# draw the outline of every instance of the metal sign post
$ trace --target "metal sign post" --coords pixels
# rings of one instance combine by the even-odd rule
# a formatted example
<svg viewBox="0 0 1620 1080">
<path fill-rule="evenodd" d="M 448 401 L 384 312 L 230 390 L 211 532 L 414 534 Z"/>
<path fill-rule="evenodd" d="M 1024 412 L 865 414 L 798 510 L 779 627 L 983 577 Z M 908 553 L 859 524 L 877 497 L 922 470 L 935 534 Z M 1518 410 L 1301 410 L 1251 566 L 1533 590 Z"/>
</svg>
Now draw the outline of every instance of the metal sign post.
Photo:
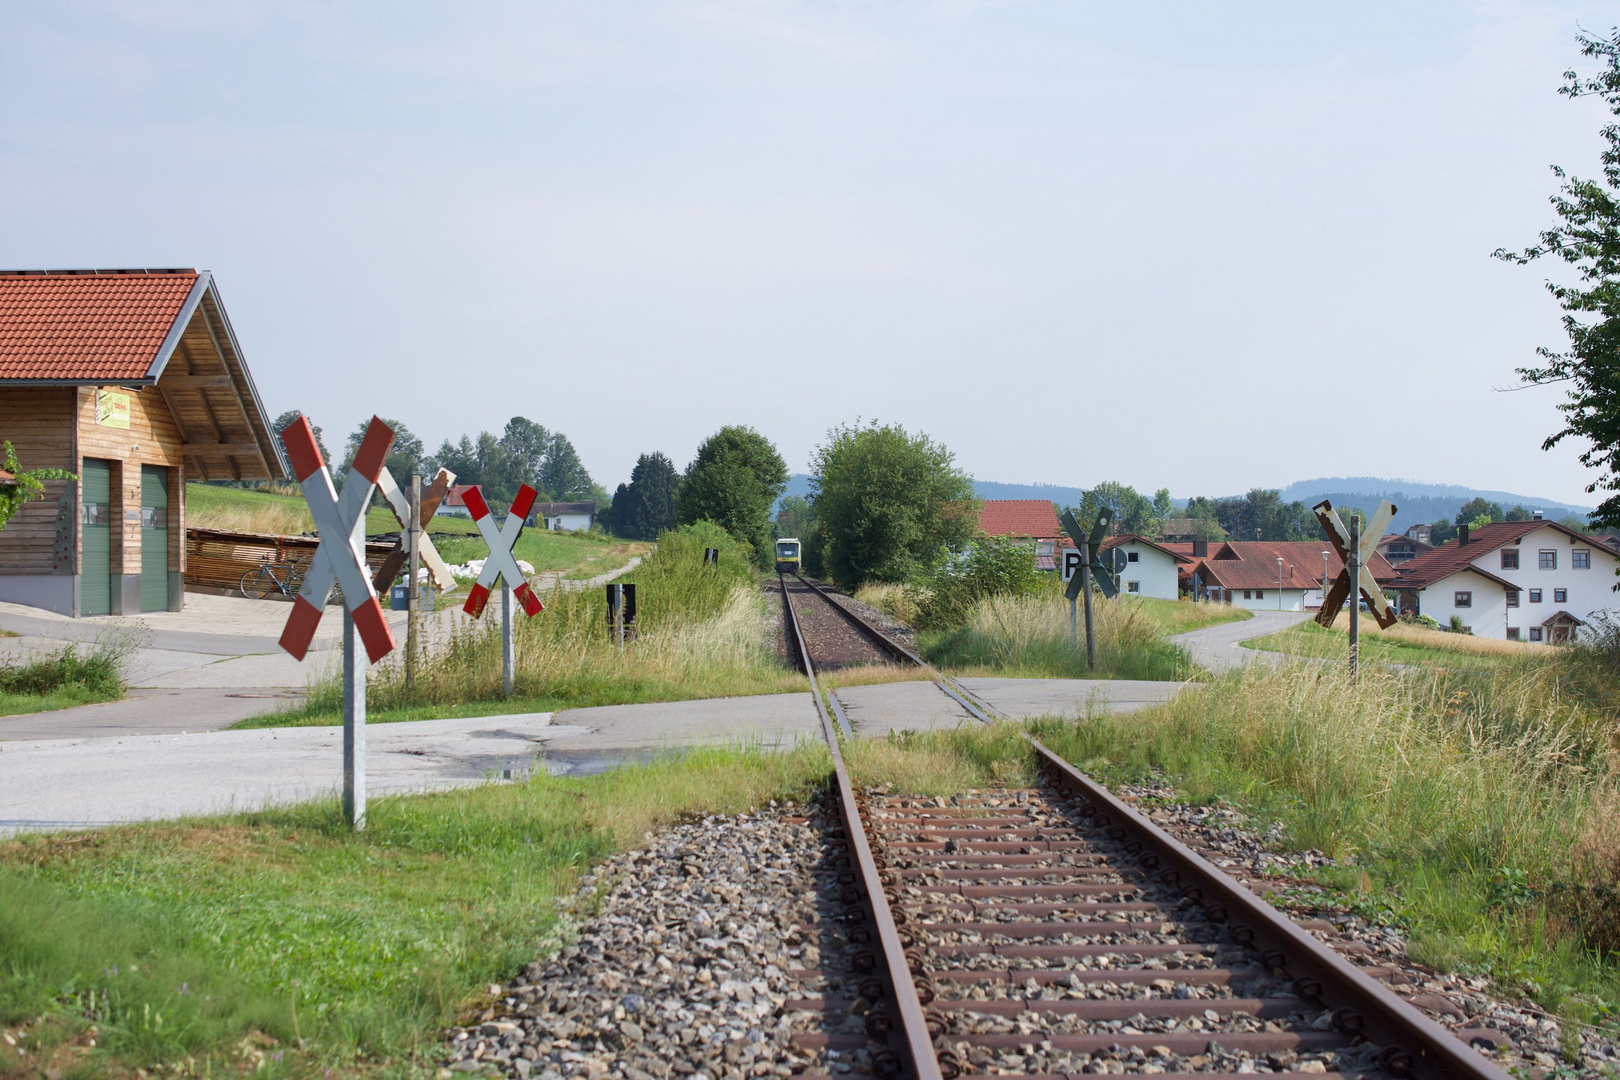
<svg viewBox="0 0 1620 1080">
<path fill-rule="evenodd" d="M 364 827 L 366 796 L 364 767 L 365 665 L 359 654 L 362 646 L 369 661 L 375 664 L 397 647 L 366 569 L 364 545 L 365 513 L 394 440 L 394 433 L 379 417 L 373 417 L 347 474 L 341 499 L 337 494 L 307 418 L 302 417 L 282 432 L 282 439 L 320 534 L 319 544 L 278 644 L 300 662 L 305 658 L 333 588 L 341 585 L 343 600 L 343 809 L 346 821 L 356 832 Z"/>
<path fill-rule="evenodd" d="M 511 612 L 511 597 L 515 595 L 531 619 L 545 609 L 520 570 L 513 554 L 513 549 L 537 496 L 535 489 L 525 483 L 520 488 L 503 525 L 497 527 L 479 488 L 474 486 L 463 493 L 463 498 L 489 550 L 483 570 L 464 604 L 464 611 L 474 617 L 481 617 L 493 586 L 500 580 L 502 593 L 502 645 L 504 694 L 511 696 L 515 686 L 515 645 Z"/>
<path fill-rule="evenodd" d="M 1112 564 L 1105 565 L 1099 555 L 1102 539 L 1106 536 L 1112 512 L 1106 509 L 1100 511 L 1089 535 L 1083 533 L 1071 510 L 1065 510 L 1060 520 L 1081 555 L 1078 578 L 1070 581 L 1066 594 L 1071 603 L 1081 597 L 1084 606 L 1087 646 L 1088 667 L 1095 668 L 1095 640 L 1092 613 L 1091 589 L 1093 574 L 1106 597 L 1113 597 L 1118 592 L 1112 573 Z"/>
<path fill-rule="evenodd" d="M 1080 574 L 1087 560 L 1086 554 L 1078 549 L 1066 548 L 1061 550 L 1061 580 L 1067 584 Z M 1071 640 L 1078 648 L 1077 613 L 1077 599 L 1071 592 L 1068 596 L 1070 610 Z"/>
<path fill-rule="evenodd" d="M 405 673 L 408 692 L 414 691 L 415 665 L 418 647 L 418 618 L 420 589 L 417 583 L 421 560 L 420 556 L 423 534 L 420 512 L 422 497 L 422 479 L 419 473 L 412 472 L 408 509 L 409 514 L 405 537 L 401 538 L 406 541 L 409 550 L 407 604 L 407 643 L 405 661 Z"/>
<path fill-rule="evenodd" d="M 1359 598 L 1364 596 L 1379 626 L 1388 629 L 1398 618 L 1369 569 L 1370 559 L 1396 511 L 1396 506 L 1384 499 L 1363 531 L 1359 516 L 1353 516 L 1348 530 L 1329 501 L 1325 500 L 1313 508 L 1329 540 L 1341 558 L 1344 568 L 1325 594 L 1315 621 L 1325 627 L 1331 627 L 1341 606 L 1348 599 L 1350 603 L 1350 673 L 1353 681 L 1357 676 L 1359 653 Z"/>
<path fill-rule="evenodd" d="M 413 475 L 409 493 L 402 492 L 388 469 L 384 466 L 378 477 L 377 488 L 401 525 L 401 538 L 383 560 L 371 580 L 374 588 L 380 595 L 388 590 L 403 566 L 408 569 L 406 675 L 407 687 L 414 687 L 415 665 L 419 650 L 418 636 L 419 588 L 417 582 L 422 564 L 426 563 L 433 580 L 441 591 L 454 588 L 454 578 L 425 531 L 456 475 L 441 467 L 427 488 L 423 489 L 420 476 Z"/>
<path fill-rule="evenodd" d="M 1359 630 L 1359 616 L 1360 604 L 1359 597 L 1352 596 L 1349 611 L 1349 673 L 1353 683 L 1358 679 Z M 1347 566 L 1348 574 L 1351 580 L 1358 580 L 1360 567 L 1359 548 L 1361 536 L 1361 520 L 1359 515 L 1352 515 L 1350 526 L 1350 542 L 1348 546 L 1349 561 Z"/>
</svg>

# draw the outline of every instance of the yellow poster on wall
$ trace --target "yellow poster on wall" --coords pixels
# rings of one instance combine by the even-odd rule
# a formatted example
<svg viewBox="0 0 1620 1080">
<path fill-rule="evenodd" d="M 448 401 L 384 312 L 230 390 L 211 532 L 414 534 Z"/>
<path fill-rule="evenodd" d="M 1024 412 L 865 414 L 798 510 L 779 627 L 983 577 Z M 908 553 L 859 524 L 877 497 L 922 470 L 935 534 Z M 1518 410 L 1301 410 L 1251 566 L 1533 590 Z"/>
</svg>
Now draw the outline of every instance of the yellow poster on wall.
<svg viewBox="0 0 1620 1080">
<path fill-rule="evenodd" d="M 130 397 L 128 393 L 106 390 L 98 390 L 96 397 L 96 425 L 127 430 L 130 426 Z"/>
</svg>

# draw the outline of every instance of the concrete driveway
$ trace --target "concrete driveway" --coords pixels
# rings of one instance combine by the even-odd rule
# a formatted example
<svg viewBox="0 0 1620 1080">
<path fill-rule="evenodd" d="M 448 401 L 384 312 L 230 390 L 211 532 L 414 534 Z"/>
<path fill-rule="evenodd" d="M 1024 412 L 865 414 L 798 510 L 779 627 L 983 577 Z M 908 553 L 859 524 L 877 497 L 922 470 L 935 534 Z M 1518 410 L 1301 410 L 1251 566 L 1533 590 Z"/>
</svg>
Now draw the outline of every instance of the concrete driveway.
<svg viewBox="0 0 1620 1080">
<path fill-rule="evenodd" d="M 1256 612 L 1251 619 L 1224 623 L 1172 636 L 1169 640 L 1187 650 L 1194 662 L 1216 674 L 1223 674 L 1257 661 L 1276 662 L 1284 658 L 1284 654 L 1265 652 L 1244 648 L 1240 643 L 1284 630 L 1311 617 L 1309 612 Z"/>
</svg>

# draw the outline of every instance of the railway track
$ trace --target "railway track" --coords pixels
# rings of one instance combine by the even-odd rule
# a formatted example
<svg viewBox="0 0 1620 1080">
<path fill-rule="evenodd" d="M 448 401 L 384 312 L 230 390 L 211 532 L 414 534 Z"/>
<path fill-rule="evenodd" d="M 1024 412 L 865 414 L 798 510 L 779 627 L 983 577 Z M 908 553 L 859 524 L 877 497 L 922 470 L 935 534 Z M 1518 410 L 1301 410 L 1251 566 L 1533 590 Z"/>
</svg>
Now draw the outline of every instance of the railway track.
<svg viewBox="0 0 1620 1080">
<path fill-rule="evenodd" d="M 833 1060 L 862 1065 L 873 1076 L 944 1080 L 968 1074 L 1062 1077 L 1101 1072 L 1260 1072 L 1290 1076 L 1506 1079 L 1507 1073 L 1312 935 L 1330 928 L 1291 920 L 1031 737 L 1042 775 L 1038 787 L 926 800 L 855 792 L 816 675 L 818 639 L 805 637 L 800 611 L 820 601 L 836 608 L 856 627 L 864 622 L 802 578 L 798 588 L 783 580 L 784 624 L 811 685 L 832 758 L 843 846 L 833 852 L 853 968 L 868 975 L 860 985 L 789 1006 L 829 1013 L 864 1011 L 866 1032 L 805 1037 Z M 865 628 L 895 662 L 926 663 L 867 624 Z M 942 690 L 961 692 L 939 675 Z"/>
</svg>

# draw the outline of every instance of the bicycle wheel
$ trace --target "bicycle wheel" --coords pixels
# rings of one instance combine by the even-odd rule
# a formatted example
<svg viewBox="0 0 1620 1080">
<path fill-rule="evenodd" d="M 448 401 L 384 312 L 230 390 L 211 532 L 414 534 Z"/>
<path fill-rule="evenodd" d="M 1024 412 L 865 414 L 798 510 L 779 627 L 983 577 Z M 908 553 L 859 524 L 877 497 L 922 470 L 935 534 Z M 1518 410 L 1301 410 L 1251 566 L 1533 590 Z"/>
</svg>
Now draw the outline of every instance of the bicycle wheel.
<svg viewBox="0 0 1620 1080">
<path fill-rule="evenodd" d="M 261 599 L 268 597 L 271 591 L 278 588 L 277 584 L 264 566 L 244 573 L 240 583 L 240 589 L 245 597 Z"/>
</svg>

